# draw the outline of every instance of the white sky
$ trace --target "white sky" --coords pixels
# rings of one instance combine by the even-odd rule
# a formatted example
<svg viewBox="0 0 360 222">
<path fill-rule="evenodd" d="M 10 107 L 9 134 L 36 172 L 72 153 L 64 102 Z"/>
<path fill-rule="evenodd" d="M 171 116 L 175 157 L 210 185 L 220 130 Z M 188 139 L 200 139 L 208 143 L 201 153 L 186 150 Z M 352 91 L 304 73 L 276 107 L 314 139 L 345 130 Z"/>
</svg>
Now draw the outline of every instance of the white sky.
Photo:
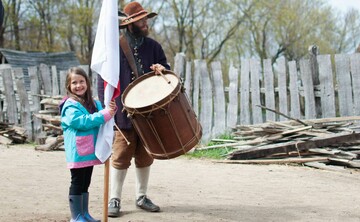
<svg viewBox="0 0 360 222">
<path fill-rule="evenodd" d="M 344 11 L 342 12 L 346 12 L 349 8 L 354 8 L 360 10 L 360 0 L 328 0 L 328 2 L 335 8 L 339 8 L 337 9 Z"/>
</svg>

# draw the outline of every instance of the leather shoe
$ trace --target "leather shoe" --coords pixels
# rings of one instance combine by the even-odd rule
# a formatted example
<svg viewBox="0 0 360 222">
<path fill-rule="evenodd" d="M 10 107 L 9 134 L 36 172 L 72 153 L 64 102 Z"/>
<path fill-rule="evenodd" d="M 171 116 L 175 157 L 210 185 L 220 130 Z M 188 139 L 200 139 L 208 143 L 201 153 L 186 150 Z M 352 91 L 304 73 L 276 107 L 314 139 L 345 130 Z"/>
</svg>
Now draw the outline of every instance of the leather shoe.
<svg viewBox="0 0 360 222">
<path fill-rule="evenodd" d="M 137 207 L 149 212 L 156 212 L 160 211 L 160 207 L 154 204 L 151 200 L 146 197 L 146 195 L 142 195 L 144 196 L 140 196 L 136 201 L 136 205 Z"/>
<path fill-rule="evenodd" d="M 116 198 L 112 198 L 109 202 L 108 207 L 108 217 L 119 217 L 120 215 L 120 199 Z"/>
</svg>

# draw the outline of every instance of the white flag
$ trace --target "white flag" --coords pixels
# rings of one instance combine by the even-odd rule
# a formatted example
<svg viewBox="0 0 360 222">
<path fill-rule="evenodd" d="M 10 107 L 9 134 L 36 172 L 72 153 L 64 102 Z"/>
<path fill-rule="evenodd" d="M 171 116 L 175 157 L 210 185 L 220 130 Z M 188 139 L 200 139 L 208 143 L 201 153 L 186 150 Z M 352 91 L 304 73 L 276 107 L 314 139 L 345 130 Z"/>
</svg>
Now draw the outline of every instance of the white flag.
<svg viewBox="0 0 360 222">
<path fill-rule="evenodd" d="M 100 75 L 105 82 L 104 95 L 104 102 L 105 106 L 108 106 L 110 101 L 116 96 L 118 96 L 120 91 L 119 84 L 119 71 L 120 67 L 119 60 L 119 33 L 118 10 L 118 4 L 117 0 L 103 0 L 94 44 L 91 62 L 91 69 Z M 113 129 L 114 123 L 114 117 L 106 123 L 100 126 L 99 132 L 95 148 L 95 154 L 100 161 L 104 163 L 110 156 L 114 133 Z"/>
</svg>

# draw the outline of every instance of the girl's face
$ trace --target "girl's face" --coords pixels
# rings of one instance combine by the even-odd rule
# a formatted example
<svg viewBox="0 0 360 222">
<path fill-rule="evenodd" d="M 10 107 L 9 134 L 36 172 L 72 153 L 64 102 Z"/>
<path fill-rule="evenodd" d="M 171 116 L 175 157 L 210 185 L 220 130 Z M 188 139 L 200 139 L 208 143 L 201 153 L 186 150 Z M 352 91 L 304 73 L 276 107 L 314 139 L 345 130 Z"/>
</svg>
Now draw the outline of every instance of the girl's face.
<svg viewBox="0 0 360 222">
<path fill-rule="evenodd" d="M 71 75 L 70 88 L 71 92 L 76 95 L 80 97 L 82 97 L 85 93 L 87 89 L 86 79 L 82 76 L 77 74 L 73 74 Z"/>
</svg>

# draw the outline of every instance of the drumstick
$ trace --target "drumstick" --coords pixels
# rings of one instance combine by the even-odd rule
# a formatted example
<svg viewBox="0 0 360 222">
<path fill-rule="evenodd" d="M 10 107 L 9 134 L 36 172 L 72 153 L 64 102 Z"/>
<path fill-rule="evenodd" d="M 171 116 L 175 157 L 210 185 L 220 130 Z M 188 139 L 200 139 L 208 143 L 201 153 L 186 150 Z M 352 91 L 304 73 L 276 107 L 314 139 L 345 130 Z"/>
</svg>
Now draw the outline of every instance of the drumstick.
<svg viewBox="0 0 360 222">
<path fill-rule="evenodd" d="M 117 129 L 123 137 L 127 143 L 127 145 L 130 145 L 130 143 L 124 135 L 120 129 L 117 125 L 118 124 L 114 124 Z"/>
<path fill-rule="evenodd" d="M 162 72 L 162 71 L 156 68 L 155 68 L 158 73 L 160 73 L 161 76 L 166 80 L 169 85 L 171 82 Z"/>
</svg>

